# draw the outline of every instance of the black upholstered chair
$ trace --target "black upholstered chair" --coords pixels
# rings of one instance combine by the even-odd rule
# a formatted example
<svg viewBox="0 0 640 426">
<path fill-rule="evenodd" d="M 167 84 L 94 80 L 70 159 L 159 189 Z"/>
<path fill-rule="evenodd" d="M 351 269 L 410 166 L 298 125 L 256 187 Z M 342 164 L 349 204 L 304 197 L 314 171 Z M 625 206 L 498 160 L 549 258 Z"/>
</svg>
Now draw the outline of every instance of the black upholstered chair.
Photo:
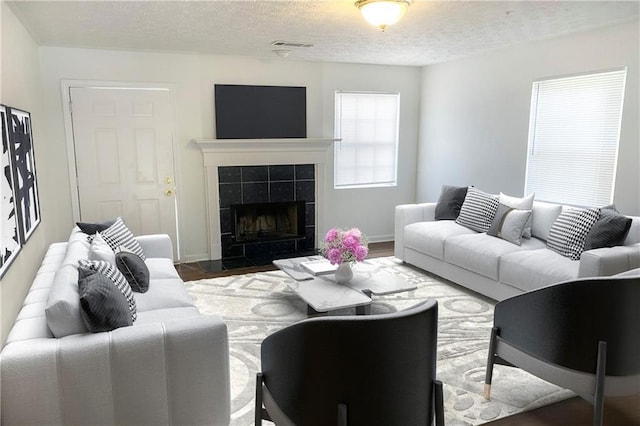
<svg viewBox="0 0 640 426">
<path fill-rule="evenodd" d="M 489 400 L 494 363 L 516 366 L 542 379 L 573 391 L 594 405 L 593 425 L 602 425 L 604 395 L 628 395 L 640 393 L 640 276 L 630 277 L 614 277 L 576 280 L 546 287 L 506 299 L 496 304 L 486 372 L 485 397 Z"/>
<path fill-rule="evenodd" d="M 272 334 L 263 341 L 261 349 L 262 372 L 257 374 L 256 393 L 256 425 L 261 424 L 262 419 L 271 420 L 277 425 L 422 425 L 430 425 L 435 417 L 438 425 L 444 424 L 442 386 L 436 379 L 437 301 L 428 301 L 403 311 L 385 315 L 325 317 L 304 320 Z"/>
</svg>

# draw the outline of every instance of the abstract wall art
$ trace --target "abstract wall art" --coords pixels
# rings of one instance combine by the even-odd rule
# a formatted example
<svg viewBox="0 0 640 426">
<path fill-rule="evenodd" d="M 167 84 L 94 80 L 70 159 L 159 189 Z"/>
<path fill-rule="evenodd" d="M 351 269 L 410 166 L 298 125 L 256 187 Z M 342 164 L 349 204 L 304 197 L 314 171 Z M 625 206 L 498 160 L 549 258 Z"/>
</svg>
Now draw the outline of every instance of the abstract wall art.
<svg viewBox="0 0 640 426">
<path fill-rule="evenodd" d="M 29 238 L 40 222 L 40 210 L 37 183 L 30 113 L 13 108 L 8 108 L 7 125 L 8 123 L 9 145 L 13 171 L 14 195 L 20 240 L 23 245 Z"/>
<path fill-rule="evenodd" d="M 2 130 L 2 150 L 1 161 L 2 173 L 0 176 L 0 237 L 0 278 L 3 275 L 17 255 L 21 248 L 14 195 L 14 190 L 13 171 L 10 151 L 9 146 L 8 123 L 7 117 L 8 109 L 4 105 L 0 105 L 0 114 Z"/>
</svg>

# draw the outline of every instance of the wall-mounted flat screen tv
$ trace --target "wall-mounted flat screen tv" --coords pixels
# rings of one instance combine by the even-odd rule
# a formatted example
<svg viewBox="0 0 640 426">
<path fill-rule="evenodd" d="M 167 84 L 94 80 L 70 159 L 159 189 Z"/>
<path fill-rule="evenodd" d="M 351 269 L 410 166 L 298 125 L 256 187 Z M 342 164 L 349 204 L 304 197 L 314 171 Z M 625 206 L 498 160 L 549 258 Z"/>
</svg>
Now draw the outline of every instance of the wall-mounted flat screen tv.
<svg viewBox="0 0 640 426">
<path fill-rule="evenodd" d="M 276 86 L 234 85 L 215 84 L 215 105 L 216 139 L 250 139 L 273 138 L 306 138 L 306 87 Z"/>
</svg>

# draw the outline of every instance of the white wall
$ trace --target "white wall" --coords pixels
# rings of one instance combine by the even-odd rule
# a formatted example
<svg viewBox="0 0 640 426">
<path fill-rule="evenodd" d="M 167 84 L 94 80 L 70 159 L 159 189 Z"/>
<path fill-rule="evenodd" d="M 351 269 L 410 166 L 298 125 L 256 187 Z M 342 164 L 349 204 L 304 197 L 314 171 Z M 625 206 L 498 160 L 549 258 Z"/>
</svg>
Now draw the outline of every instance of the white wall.
<svg viewBox="0 0 640 426">
<path fill-rule="evenodd" d="M 2 58 L 0 84 L 0 103 L 30 112 L 32 120 L 32 129 L 40 193 L 46 191 L 50 167 L 45 161 L 48 151 L 46 144 L 46 133 L 42 131 L 43 117 L 39 102 L 40 96 L 40 86 L 38 48 L 34 41 L 26 31 L 6 4 L 2 2 L 0 6 Z M 47 214 L 53 206 L 41 200 L 41 211 L 43 220 L 14 260 L 0 282 L 0 344 L 4 343 L 13 322 L 21 306 L 25 295 L 30 286 L 46 246 L 45 241 L 48 229 L 54 226 Z"/>
<path fill-rule="evenodd" d="M 415 152 L 417 145 L 418 116 L 421 73 L 418 67 L 404 67 L 338 64 L 293 61 L 276 58 L 270 60 L 228 56 L 155 53 L 40 47 L 43 88 L 42 98 L 47 112 L 47 143 L 54 147 L 48 160 L 56 164 L 59 171 L 59 191 L 45 196 L 59 200 L 59 210 L 49 213 L 60 225 L 56 239 L 65 240 L 72 225 L 72 217 L 63 121 L 60 83 L 62 79 L 83 80 L 100 80 L 167 84 L 174 88 L 178 140 L 176 144 L 178 156 L 177 175 L 181 244 L 184 260 L 191 261 L 208 258 L 204 177 L 202 155 L 192 138 L 215 138 L 213 99 L 214 83 L 282 85 L 307 86 L 307 137 L 333 137 L 333 95 L 336 90 L 378 90 L 400 92 L 402 117 L 400 132 L 402 154 L 399 160 L 399 187 L 361 190 L 334 190 L 331 181 L 327 181 L 327 224 L 339 226 L 358 226 L 374 241 L 393 239 L 393 209 L 396 204 L 413 202 L 415 193 Z"/>
<path fill-rule="evenodd" d="M 628 68 L 614 200 L 619 210 L 625 214 L 640 215 L 640 175 L 638 164 L 640 160 L 639 103 L 639 29 L 638 21 L 550 40 L 520 45 L 451 62 L 423 68 L 418 166 L 417 201 L 436 201 L 443 184 L 473 185 L 490 192 L 523 195 L 524 186 L 531 92 L 532 82 L 541 78 L 624 67 Z"/>
</svg>

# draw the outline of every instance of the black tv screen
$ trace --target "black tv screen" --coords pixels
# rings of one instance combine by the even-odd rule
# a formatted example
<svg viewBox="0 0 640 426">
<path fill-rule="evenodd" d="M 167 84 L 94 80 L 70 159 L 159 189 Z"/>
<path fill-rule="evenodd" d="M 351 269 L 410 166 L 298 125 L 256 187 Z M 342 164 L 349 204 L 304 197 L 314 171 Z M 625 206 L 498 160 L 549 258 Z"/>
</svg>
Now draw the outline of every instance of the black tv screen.
<svg viewBox="0 0 640 426">
<path fill-rule="evenodd" d="M 237 85 L 225 85 L 215 84 L 215 105 L 216 139 L 249 139 L 272 138 L 306 138 L 306 87 L 272 86 Z"/>
</svg>

